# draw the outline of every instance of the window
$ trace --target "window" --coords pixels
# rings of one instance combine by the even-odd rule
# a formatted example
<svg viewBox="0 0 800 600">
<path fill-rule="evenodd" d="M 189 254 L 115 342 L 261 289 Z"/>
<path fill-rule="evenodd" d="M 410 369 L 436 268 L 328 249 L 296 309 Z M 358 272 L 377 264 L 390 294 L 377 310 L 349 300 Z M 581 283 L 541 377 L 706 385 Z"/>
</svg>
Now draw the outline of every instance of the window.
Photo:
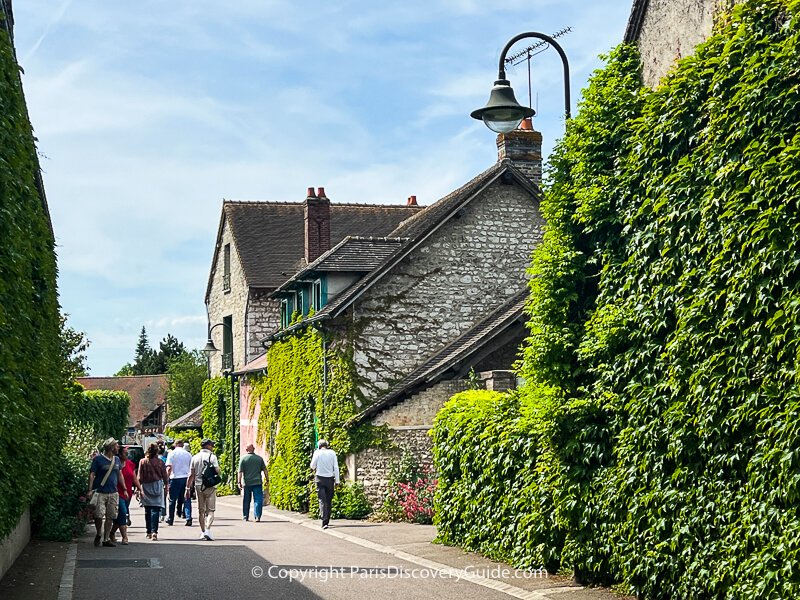
<svg viewBox="0 0 800 600">
<path fill-rule="evenodd" d="M 306 305 L 307 296 L 304 290 L 302 288 L 296 292 L 296 309 L 300 314 L 304 316 L 307 312 L 307 303 Z"/>
<path fill-rule="evenodd" d="M 312 285 L 312 306 L 314 307 L 315 311 L 319 311 L 323 305 L 322 280 L 316 280 Z"/>
<path fill-rule="evenodd" d="M 223 287 L 223 291 L 229 292 L 231 288 L 231 253 L 230 244 L 225 244 L 224 249 Z"/>
<path fill-rule="evenodd" d="M 223 342 L 222 365 L 223 370 L 228 370 L 233 369 L 233 347 L 232 324 L 232 316 L 223 317 Z"/>
<path fill-rule="evenodd" d="M 289 299 L 285 298 L 281 300 L 280 308 L 281 326 L 283 328 L 288 327 L 291 323 L 292 309 Z"/>
</svg>

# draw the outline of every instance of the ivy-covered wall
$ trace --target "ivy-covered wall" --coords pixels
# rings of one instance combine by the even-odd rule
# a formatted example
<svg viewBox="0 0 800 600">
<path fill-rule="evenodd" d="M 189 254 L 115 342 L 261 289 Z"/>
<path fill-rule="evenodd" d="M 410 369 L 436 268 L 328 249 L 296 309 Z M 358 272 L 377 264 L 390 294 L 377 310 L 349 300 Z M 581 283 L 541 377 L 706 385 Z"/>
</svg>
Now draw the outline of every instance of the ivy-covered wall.
<svg viewBox="0 0 800 600">
<path fill-rule="evenodd" d="M 42 474 L 53 474 L 53 451 L 62 446 L 71 395 L 65 393 L 61 373 L 59 338 L 59 317 L 56 284 L 56 261 L 53 236 L 46 204 L 40 190 L 39 168 L 33 136 L 20 81 L 19 71 L 6 25 L 4 13 L 0 10 L 0 341 L 0 473 L 0 539 L 8 534 L 32 499 L 45 489 L 46 479 Z"/>
<path fill-rule="evenodd" d="M 203 384 L 202 396 L 203 437 L 215 441 L 214 451 L 220 463 L 223 481 L 233 489 L 236 489 L 236 472 L 238 468 L 239 440 L 239 397 L 238 384 L 235 380 L 232 388 L 230 377 L 218 377 L 205 380 Z"/>
<path fill-rule="evenodd" d="M 792 598 L 800 596 L 800 461 L 798 365 L 800 329 L 800 9 L 798 0 L 749 0 L 721 19 L 714 35 L 652 92 L 639 88 L 636 50 L 622 46 L 613 52 L 605 69 L 594 76 L 577 116 L 554 154 L 543 210 L 549 224 L 543 245 L 534 255 L 529 338 L 522 371 L 528 383 L 515 408 L 506 400 L 453 399 L 436 423 L 436 456 L 441 477 L 437 513 L 443 539 L 520 563 L 572 569 L 582 580 L 623 581 L 642 598 Z M 493 506 L 501 522 L 514 524 L 522 541 L 491 535 L 485 524 L 469 518 L 484 500 Z M 459 436 L 457 424 L 469 422 L 467 414 L 483 424 L 469 435 Z M 499 493 L 510 479 L 527 487 L 514 496 Z M 467 478 L 482 474 L 483 488 L 467 491 Z M 528 460 L 516 459 L 509 447 L 518 447 Z M 475 461 L 489 453 L 491 465 Z M 460 445 L 464 459 L 451 451 Z"/>
<path fill-rule="evenodd" d="M 317 439 L 326 438 L 339 457 L 340 467 L 344 466 L 344 457 L 364 445 L 370 430 L 368 426 L 347 430 L 344 425 L 357 411 L 354 398 L 355 382 L 354 368 L 348 345 L 340 340 L 340 344 L 330 345 L 322 332 L 312 327 L 306 327 L 296 334 L 277 341 L 269 348 L 267 358 L 267 374 L 253 382 L 251 398 L 260 398 L 259 439 L 269 451 L 270 498 L 273 505 L 284 509 L 306 511 L 309 507 L 309 482 L 312 478 L 309 464 Z"/>
</svg>

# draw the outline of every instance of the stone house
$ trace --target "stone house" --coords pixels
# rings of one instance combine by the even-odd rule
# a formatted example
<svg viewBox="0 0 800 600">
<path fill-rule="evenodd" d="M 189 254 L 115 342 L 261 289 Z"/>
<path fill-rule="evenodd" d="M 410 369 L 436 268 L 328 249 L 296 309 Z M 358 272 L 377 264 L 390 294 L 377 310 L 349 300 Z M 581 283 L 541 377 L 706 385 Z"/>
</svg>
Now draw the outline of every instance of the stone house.
<svg viewBox="0 0 800 600">
<path fill-rule="evenodd" d="M 404 221 L 383 237 L 349 236 L 290 277 L 266 298 L 280 304 L 281 326 L 265 339 L 267 343 L 310 325 L 326 332 L 333 343 L 351 344 L 358 383 L 356 404 L 363 410 L 350 422 L 386 425 L 395 450 L 369 449 L 346 458 L 348 479 L 363 482 L 370 500 L 381 499 L 390 463 L 403 449 L 413 454 L 422 465 L 431 465 L 429 431 L 436 413 L 453 394 L 477 385 L 498 389 L 514 388 L 515 380 L 510 370 L 525 334 L 523 308 L 527 292 L 527 272 L 532 252 L 542 238 L 544 223 L 539 210 L 541 166 L 541 134 L 529 127 L 498 136 L 498 162 L 468 183 Z M 294 311 L 306 315 L 312 305 L 316 312 L 291 326 L 287 316 Z"/>
<path fill-rule="evenodd" d="M 332 203 L 323 189 L 308 188 L 306 200 L 299 202 L 255 202 L 223 201 L 222 209 L 205 298 L 209 327 L 223 322 L 211 332 L 215 346 L 222 350 L 209 359 L 211 376 L 218 376 L 224 371 L 238 371 L 265 351 L 261 341 L 280 326 L 281 302 L 269 295 L 290 277 L 347 236 L 385 236 L 401 222 L 422 209 L 412 200 L 404 205 L 379 205 Z"/>
<path fill-rule="evenodd" d="M 644 84 L 654 89 L 676 60 L 692 54 L 695 47 L 710 36 L 716 15 L 736 4 L 736 0 L 634 0 L 624 38 L 625 42 L 637 44 L 641 55 L 643 71 L 642 75 Z"/>
</svg>

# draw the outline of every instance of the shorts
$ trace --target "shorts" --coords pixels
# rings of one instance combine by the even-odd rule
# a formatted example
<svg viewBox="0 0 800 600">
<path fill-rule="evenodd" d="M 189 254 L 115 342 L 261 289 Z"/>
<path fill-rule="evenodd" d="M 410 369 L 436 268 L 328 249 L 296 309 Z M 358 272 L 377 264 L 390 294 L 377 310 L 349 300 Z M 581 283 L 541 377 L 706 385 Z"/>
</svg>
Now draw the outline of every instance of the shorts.
<svg viewBox="0 0 800 600">
<path fill-rule="evenodd" d="M 118 510 L 117 517 L 115 523 L 119 526 L 127 526 L 127 522 L 129 513 L 128 500 L 120 497 L 118 503 Z"/>
<path fill-rule="evenodd" d="M 119 503 L 119 496 L 117 492 L 109 493 L 94 492 L 98 494 L 98 502 L 95 508 L 94 519 L 104 519 L 108 518 L 113 520 L 117 518 Z"/>
<path fill-rule="evenodd" d="M 197 497 L 198 507 L 199 513 L 210 512 L 214 512 L 216 507 L 216 487 L 207 488 L 203 491 L 200 486 L 195 486 Z"/>
</svg>

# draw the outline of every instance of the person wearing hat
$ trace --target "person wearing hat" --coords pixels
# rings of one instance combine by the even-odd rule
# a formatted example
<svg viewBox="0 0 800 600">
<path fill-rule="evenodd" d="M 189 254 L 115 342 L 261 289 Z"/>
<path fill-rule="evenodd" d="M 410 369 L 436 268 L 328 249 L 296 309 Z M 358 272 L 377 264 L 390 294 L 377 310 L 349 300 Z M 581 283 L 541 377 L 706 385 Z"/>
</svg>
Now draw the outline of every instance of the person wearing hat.
<svg viewBox="0 0 800 600">
<path fill-rule="evenodd" d="M 185 494 L 189 498 L 193 484 L 195 487 L 198 505 L 198 519 L 201 531 L 200 539 L 214 540 L 211 530 L 216 506 L 216 485 L 206 487 L 203 483 L 203 475 L 207 467 L 211 467 L 216 470 L 217 475 L 221 474 L 218 459 L 213 452 L 214 442 L 209 439 L 202 439 L 200 452 L 193 456 L 190 466 L 190 472 Z"/>
<path fill-rule="evenodd" d="M 335 485 L 340 483 L 339 468 L 336 453 L 328 447 L 328 442 L 324 439 L 319 439 L 317 448 L 312 457 L 310 467 L 314 471 L 323 529 L 328 529 Z"/>
<path fill-rule="evenodd" d="M 117 545 L 110 539 L 110 532 L 118 514 L 119 499 L 118 488 L 118 482 L 126 490 L 126 483 L 121 472 L 121 464 L 117 455 L 118 445 L 116 438 L 108 438 L 103 444 L 103 453 L 95 456 L 91 461 L 87 497 L 97 494 L 94 517 L 96 532 L 93 546 L 100 546 L 102 540 L 103 547 L 113 547 Z"/>
</svg>

